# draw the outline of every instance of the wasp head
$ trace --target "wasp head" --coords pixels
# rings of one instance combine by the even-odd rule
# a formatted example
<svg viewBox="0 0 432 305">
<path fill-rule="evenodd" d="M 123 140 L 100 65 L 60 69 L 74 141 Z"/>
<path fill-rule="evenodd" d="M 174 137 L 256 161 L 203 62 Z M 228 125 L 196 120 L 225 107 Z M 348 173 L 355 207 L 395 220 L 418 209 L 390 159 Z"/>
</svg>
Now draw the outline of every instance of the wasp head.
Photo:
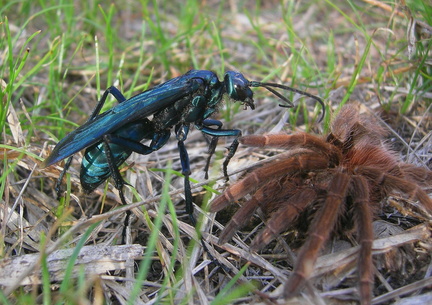
<svg viewBox="0 0 432 305">
<path fill-rule="evenodd" d="M 225 75 L 224 80 L 224 84 L 226 91 L 230 98 L 236 101 L 239 101 L 245 105 L 245 110 L 249 106 L 252 110 L 255 109 L 252 90 L 250 88 L 250 82 L 240 73 L 232 71 L 228 71 Z"/>
</svg>

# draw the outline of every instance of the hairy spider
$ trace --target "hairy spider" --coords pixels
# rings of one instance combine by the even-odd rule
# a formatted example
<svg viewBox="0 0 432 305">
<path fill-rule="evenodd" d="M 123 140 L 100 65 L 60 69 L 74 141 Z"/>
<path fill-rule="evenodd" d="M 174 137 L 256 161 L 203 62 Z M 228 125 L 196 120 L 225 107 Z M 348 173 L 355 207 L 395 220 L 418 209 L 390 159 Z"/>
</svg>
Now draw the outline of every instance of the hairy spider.
<svg viewBox="0 0 432 305">
<path fill-rule="evenodd" d="M 240 138 L 241 143 L 248 146 L 282 148 L 287 150 L 276 159 L 252 171 L 241 180 L 231 186 L 212 202 L 210 210 L 216 212 L 248 194 L 252 195 L 251 199 L 245 202 L 228 223 L 218 239 L 221 244 L 227 242 L 234 234 L 253 214 L 259 206 L 269 219 L 265 227 L 254 239 L 250 247 L 254 251 L 261 250 L 284 230 L 288 229 L 299 216 L 313 208 L 317 210 L 309 227 L 306 240 L 299 252 L 293 272 L 285 285 L 284 297 L 290 297 L 297 293 L 311 274 L 320 251 L 341 218 L 352 219 L 357 233 L 357 239 L 360 246 L 358 264 L 359 290 L 362 304 L 370 304 L 372 299 L 373 267 L 372 262 L 373 220 L 381 208 L 381 201 L 395 191 L 417 200 L 426 208 L 428 212 L 432 212 L 432 200 L 420 187 L 432 184 L 432 171 L 398 161 L 397 154 L 389 149 L 385 143 L 385 130 L 371 118 L 360 116 L 357 107 L 350 104 L 342 108 L 332 125 L 331 133 L 325 138 L 304 133 L 263 135 L 251 135 Z"/>
</svg>

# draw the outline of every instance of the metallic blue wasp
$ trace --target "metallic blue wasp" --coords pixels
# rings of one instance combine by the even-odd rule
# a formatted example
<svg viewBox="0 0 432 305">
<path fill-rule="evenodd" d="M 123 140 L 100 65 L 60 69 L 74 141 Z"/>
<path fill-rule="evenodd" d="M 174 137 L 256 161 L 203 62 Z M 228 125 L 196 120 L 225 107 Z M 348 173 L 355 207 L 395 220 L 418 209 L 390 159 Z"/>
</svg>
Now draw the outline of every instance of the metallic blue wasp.
<svg viewBox="0 0 432 305">
<path fill-rule="evenodd" d="M 190 70 L 189 72 L 143 92 L 129 99 L 125 98 L 117 88 L 111 87 L 107 89 L 87 122 L 63 138 L 56 146 L 50 155 L 40 166 L 46 167 L 69 157 L 64 170 L 59 179 L 58 188 L 65 171 L 69 167 L 72 155 L 86 147 L 80 175 L 82 185 L 85 191 L 90 192 L 112 175 L 123 204 L 126 204 L 123 193 L 123 187 L 125 183 L 120 174 L 118 168 L 133 152 L 148 154 L 162 147 L 168 141 L 173 126 L 177 140 L 185 186 L 186 210 L 194 224 L 191 189 L 189 180 L 190 170 L 189 158 L 184 142 L 187 138 L 191 123 L 203 133 L 212 137 L 209 150 L 210 154 L 206 167 L 207 171 L 210 158 L 215 149 L 218 137 L 225 136 L 231 136 L 235 137 L 229 148 L 228 154 L 223 164 L 224 176 L 228 178 L 227 167 L 239 144 L 237 139 L 241 136 L 241 131 L 237 129 L 223 129 L 220 121 L 208 119 L 217 109 L 226 93 L 230 98 L 243 104 L 245 108 L 255 108 L 251 87 L 264 87 L 284 101 L 287 105 L 279 105 L 283 107 L 293 107 L 292 103 L 273 88 L 277 88 L 294 92 L 313 98 L 322 105 L 324 117 L 324 103 L 319 97 L 280 84 L 249 81 L 240 73 L 231 71 L 226 72 L 222 83 L 214 72 L 203 70 Z M 109 94 L 112 94 L 120 104 L 100 114 L 102 108 Z M 139 142 L 144 140 L 152 140 L 148 146 Z M 152 120 L 147 119 L 153 114 Z"/>
</svg>

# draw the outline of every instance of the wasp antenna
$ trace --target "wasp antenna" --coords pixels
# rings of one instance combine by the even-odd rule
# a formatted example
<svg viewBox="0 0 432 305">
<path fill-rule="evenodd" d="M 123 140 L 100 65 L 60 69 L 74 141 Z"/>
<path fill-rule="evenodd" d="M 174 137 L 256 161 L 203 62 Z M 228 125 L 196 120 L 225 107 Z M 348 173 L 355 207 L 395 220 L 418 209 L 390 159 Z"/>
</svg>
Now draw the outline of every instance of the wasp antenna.
<svg viewBox="0 0 432 305">
<path fill-rule="evenodd" d="M 294 104 L 287 98 L 272 88 L 270 87 L 275 87 L 283 89 L 288 88 L 290 88 L 282 85 L 271 83 L 265 83 L 254 81 L 252 81 L 248 84 L 252 87 L 262 87 L 266 89 L 278 97 L 282 100 L 288 104 L 286 105 L 280 105 L 281 107 L 290 108 L 294 107 Z"/>
<path fill-rule="evenodd" d="M 287 98 L 272 88 L 266 84 L 262 84 L 264 85 L 262 87 L 266 89 L 278 97 L 282 100 L 288 104 L 286 105 L 280 105 L 283 107 L 290 108 L 294 107 L 294 104 Z"/>
<path fill-rule="evenodd" d="M 281 107 L 285 107 L 290 108 L 294 106 L 293 103 L 283 96 L 278 92 L 271 88 L 269 87 L 273 87 L 289 91 L 303 95 L 311 98 L 317 101 L 321 105 L 322 109 L 322 114 L 319 120 L 320 123 L 323 119 L 325 115 L 325 105 L 323 101 L 317 96 L 311 94 L 304 91 L 293 88 L 283 85 L 275 83 L 264 83 L 253 81 L 251 83 L 250 81 L 250 86 L 255 87 L 263 87 L 265 88 L 280 98 L 284 101 L 288 103 L 288 105 L 280 105 Z"/>
</svg>

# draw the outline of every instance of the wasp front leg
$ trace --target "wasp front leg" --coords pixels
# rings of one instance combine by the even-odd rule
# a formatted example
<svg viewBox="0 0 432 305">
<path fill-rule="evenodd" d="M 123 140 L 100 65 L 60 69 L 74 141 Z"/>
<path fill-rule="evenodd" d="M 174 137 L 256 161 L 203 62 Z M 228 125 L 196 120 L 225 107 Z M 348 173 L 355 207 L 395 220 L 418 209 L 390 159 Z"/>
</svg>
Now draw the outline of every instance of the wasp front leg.
<svg viewBox="0 0 432 305">
<path fill-rule="evenodd" d="M 201 130 L 204 133 L 212 136 L 218 138 L 223 136 L 224 137 L 231 136 L 235 137 L 234 141 L 231 144 L 228 149 L 228 154 L 223 163 L 223 170 L 224 176 L 228 182 L 229 178 L 227 171 L 227 168 L 229 163 L 233 156 L 234 156 L 239 144 L 238 139 L 242 134 L 240 130 L 236 129 L 213 129 L 203 124 L 202 126 L 197 126 L 197 128 Z"/>
</svg>

